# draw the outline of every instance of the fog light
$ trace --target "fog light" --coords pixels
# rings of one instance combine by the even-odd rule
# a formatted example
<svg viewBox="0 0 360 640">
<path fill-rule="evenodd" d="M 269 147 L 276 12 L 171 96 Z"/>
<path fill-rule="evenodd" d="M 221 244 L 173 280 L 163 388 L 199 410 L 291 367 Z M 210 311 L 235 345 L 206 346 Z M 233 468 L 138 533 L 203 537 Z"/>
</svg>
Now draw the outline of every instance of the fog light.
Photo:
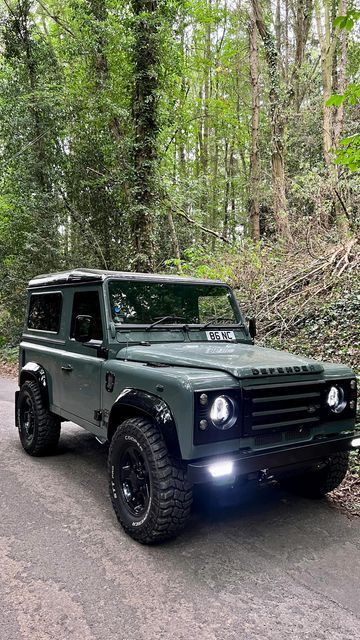
<svg viewBox="0 0 360 640">
<path fill-rule="evenodd" d="M 350 388 L 353 390 L 356 389 L 356 380 L 352 379 L 354 380 L 351 380 L 350 384 Z"/>
<path fill-rule="evenodd" d="M 360 447 L 360 437 L 356 438 L 351 441 L 351 446 L 354 448 L 356 448 Z"/>
<path fill-rule="evenodd" d="M 209 466 L 209 471 L 212 476 L 212 477 L 217 478 L 224 476 L 231 475 L 233 472 L 233 462 L 231 461 L 220 461 Z"/>
<path fill-rule="evenodd" d="M 200 420 L 199 426 L 202 431 L 206 430 L 208 426 L 208 423 L 206 419 L 201 419 L 203 420 Z"/>
<path fill-rule="evenodd" d="M 208 397 L 207 394 L 203 393 L 202 393 L 199 398 L 199 400 L 201 405 L 206 405 L 208 401 Z"/>
</svg>

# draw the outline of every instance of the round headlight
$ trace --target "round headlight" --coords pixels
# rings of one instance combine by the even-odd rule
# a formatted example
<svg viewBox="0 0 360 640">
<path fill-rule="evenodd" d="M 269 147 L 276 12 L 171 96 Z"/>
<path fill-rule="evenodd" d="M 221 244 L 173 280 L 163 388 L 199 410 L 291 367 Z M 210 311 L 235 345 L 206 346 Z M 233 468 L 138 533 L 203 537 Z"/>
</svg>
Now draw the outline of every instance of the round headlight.
<svg viewBox="0 0 360 640">
<path fill-rule="evenodd" d="M 218 396 L 214 401 L 211 407 L 210 412 L 210 418 L 215 427 L 221 430 L 225 430 L 233 426 L 234 422 L 234 406 L 232 402 L 228 397 L 224 396 Z"/>
<path fill-rule="evenodd" d="M 346 401 L 344 395 L 344 391 L 342 387 L 338 386 L 332 386 L 329 391 L 327 397 L 327 403 L 332 412 L 337 413 L 341 413 L 346 406 Z"/>
</svg>

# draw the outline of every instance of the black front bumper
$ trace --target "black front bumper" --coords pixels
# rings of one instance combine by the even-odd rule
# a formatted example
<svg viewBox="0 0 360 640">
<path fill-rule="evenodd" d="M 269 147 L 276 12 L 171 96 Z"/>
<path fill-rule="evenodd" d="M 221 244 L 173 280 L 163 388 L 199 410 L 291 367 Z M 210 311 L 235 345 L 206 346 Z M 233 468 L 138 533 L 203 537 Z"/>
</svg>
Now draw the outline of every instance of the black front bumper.
<svg viewBox="0 0 360 640">
<path fill-rule="evenodd" d="M 208 458 L 201 459 L 197 461 L 188 463 L 187 472 L 188 480 L 194 484 L 208 482 L 213 480 L 209 470 L 210 465 L 223 461 L 233 461 L 233 472 L 230 477 L 243 476 L 264 470 L 275 475 L 293 469 L 310 466 L 329 457 L 335 453 L 355 450 L 351 445 L 352 439 L 360 437 L 360 433 L 356 433 L 349 436 L 323 439 L 304 444 L 295 445 L 286 449 L 274 449 L 263 452 L 245 451 Z"/>
</svg>

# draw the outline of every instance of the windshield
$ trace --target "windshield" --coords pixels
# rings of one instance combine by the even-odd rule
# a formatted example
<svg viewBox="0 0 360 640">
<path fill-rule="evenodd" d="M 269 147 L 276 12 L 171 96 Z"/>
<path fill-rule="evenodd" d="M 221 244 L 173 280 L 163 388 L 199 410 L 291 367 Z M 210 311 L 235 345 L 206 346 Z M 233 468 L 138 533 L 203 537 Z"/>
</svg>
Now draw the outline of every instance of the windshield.
<svg viewBox="0 0 360 640">
<path fill-rule="evenodd" d="M 201 324 L 205 323 L 238 324 L 241 320 L 231 291 L 226 285 L 208 285 L 184 283 L 111 280 L 109 284 L 109 292 L 112 317 L 115 324 L 151 324 L 160 319 L 164 320 L 163 324 Z M 161 329 L 161 322 L 156 326 Z"/>
</svg>

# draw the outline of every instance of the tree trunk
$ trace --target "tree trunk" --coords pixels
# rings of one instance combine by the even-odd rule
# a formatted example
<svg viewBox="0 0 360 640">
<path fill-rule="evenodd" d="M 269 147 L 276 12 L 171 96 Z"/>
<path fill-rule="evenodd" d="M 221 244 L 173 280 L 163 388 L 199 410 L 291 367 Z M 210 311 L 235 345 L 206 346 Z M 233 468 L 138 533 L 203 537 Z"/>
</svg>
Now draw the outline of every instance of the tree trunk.
<svg viewBox="0 0 360 640">
<path fill-rule="evenodd" d="M 339 59 L 337 77 L 337 86 L 335 87 L 337 94 L 343 94 L 345 91 L 347 83 L 346 73 L 347 63 L 348 37 L 348 32 L 346 29 L 342 29 L 339 36 L 340 49 L 339 54 Z M 333 142 L 335 148 L 338 146 L 340 138 L 342 134 L 344 117 L 344 103 L 335 109 L 334 119 Z M 339 11 L 339 15 L 345 15 L 347 11 L 347 0 L 340 0 Z"/>
<path fill-rule="evenodd" d="M 271 151 L 272 173 L 273 197 L 273 207 L 275 223 L 278 236 L 286 241 L 291 241 L 291 234 L 287 206 L 285 182 L 284 157 L 284 148 L 283 141 L 285 125 L 285 118 L 282 107 L 280 95 L 280 80 L 278 54 L 274 38 L 267 26 L 265 22 L 261 5 L 260 0 L 252 0 L 252 5 L 257 28 L 262 39 L 264 45 L 266 60 L 269 72 L 270 87 L 269 92 L 270 111 L 271 121 Z"/>
<path fill-rule="evenodd" d="M 332 191 L 334 195 L 334 203 L 332 215 L 328 221 L 328 225 L 335 221 L 341 236 L 347 236 L 349 229 L 349 222 L 339 198 L 338 168 L 334 161 L 333 154 L 342 132 L 344 114 L 342 105 L 337 109 L 326 104 L 334 91 L 341 93 L 345 92 L 346 84 L 347 42 L 347 33 L 344 29 L 338 37 L 333 31 L 332 27 L 334 14 L 331 10 L 330 0 L 315 0 L 315 12 L 318 36 L 319 37 L 323 93 L 323 151 L 325 163 L 327 167 Z M 347 0 L 340 0 L 338 10 L 341 15 L 345 15 L 347 8 Z M 339 69 L 336 68 L 336 48 L 340 40 L 340 56 Z M 333 85 L 335 79 L 337 86 Z"/>
<path fill-rule="evenodd" d="M 347 81 L 346 74 L 348 46 L 348 30 L 342 29 L 339 35 L 339 47 L 337 71 L 336 77 L 337 83 L 334 88 L 338 94 L 343 94 L 346 89 Z M 335 196 L 335 209 L 336 223 L 341 236 L 346 237 L 349 232 L 349 220 L 344 210 L 343 203 L 345 199 L 344 193 L 340 194 L 341 186 L 339 183 L 339 170 L 338 165 L 334 164 Z M 333 146 L 335 150 L 338 146 L 343 131 L 344 115 L 344 104 L 342 104 L 334 110 L 333 117 Z M 340 0 L 339 11 L 339 15 L 346 15 L 348 5 L 347 0 Z"/>
<path fill-rule="evenodd" d="M 292 76 L 293 91 L 295 99 L 295 107 L 296 111 L 300 111 L 301 101 L 304 96 L 300 94 L 299 77 L 299 73 L 303 63 L 305 51 L 305 47 L 307 42 L 312 19 L 313 9 L 313 0 L 298 0 L 296 4 L 295 23 L 295 55 L 294 66 Z"/>
<path fill-rule="evenodd" d="M 132 52 L 132 58 L 134 74 L 134 87 L 132 97 L 133 138 L 132 161 L 132 174 L 133 180 L 131 222 L 132 239 L 135 253 L 133 263 L 137 271 L 152 271 L 154 266 L 155 248 L 154 234 L 155 230 L 155 215 L 156 207 L 159 201 L 157 142 L 159 128 L 158 105 L 157 95 L 158 89 L 158 76 L 160 59 L 159 44 L 159 27 L 158 4 L 157 0 L 131 0 L 135 20 L 134 25 L 134 40 Z"/>
<path fill-rule="evenodd" d="M 251 16 L 249 28 L 249 43 L 250 65 L 251 97 L 251 141 L 250 164 L 249 189 L 250 235 L 255 242 L 260 239 L 260 207 L 258 195 L 259 193 L 260 169 L 259 162 L 259 95 L 258 72 L 258 59 L 257 38 L 256 25 L 254 16 Z"/>
<path fill-rule="evenodd" d="M 315 13 L 318 35 L 320 46 L 321 70 L 323 91 L 323 153 L 326 166 L 331 171 L 333 166 L 332 151 L 332 133 L 333 129 L 332 108 L 326 105 L 332 93 L 333 65 L 334 54 L 336 43 L 336 39 L 331 37 L 332 33 L 330 10 L 330 0 L 315 0 Z"/>
<path fill-rule="evenodd" d="M 179 244 L 175 226 L 172 213 L 169 209 L 167 212 L 167 216 L 170 232 L 172 247 L 175 258 L 178 262 L 177 267 L 178 272 L 181 273 L 182 269 L 181 268 L 181 258 Z"/>
</svg>

